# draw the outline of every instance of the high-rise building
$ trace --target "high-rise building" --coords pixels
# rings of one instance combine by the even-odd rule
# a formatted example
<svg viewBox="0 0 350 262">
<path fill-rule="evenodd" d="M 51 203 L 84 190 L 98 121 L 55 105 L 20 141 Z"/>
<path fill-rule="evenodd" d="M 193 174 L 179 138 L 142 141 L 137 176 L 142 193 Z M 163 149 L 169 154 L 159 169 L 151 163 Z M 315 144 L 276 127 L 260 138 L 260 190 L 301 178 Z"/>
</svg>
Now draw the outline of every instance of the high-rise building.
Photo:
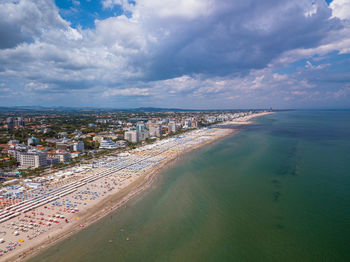
<svg viewBox="0 0 350 262">
<path fill-rule="evenodd" d="M 18 117 L 14 118 L 12 117 L 8 117 L 7 120 L 6 119 L 8 129 L 20 128 L 25 126 L 25 125 L 24 121 L 22 117 Z"/>
<path fill-rule="evenodd" d="M 157 124 L 150 124 L 149 127 L 149 132 L 150 136 L 154 136 L 159 137 L 162 135 L 162 130 L 161 125 Z"/>
<path fill-rule="evenodd" d="M 149 139 L 149 132 L 147 131 L 144 123 L 138 123 L 136 126 L 137 140 L 139 141 L 143 141 L 147 139 L 148 137 Z"/>
<path fill-rule="evenodd" d="M 143 123 L 138 123 L 136 126 L 136 130 L 137 132 L 141 132 L 145 131 L 145 124 Z"/>
<path fill-rule="evenodd" d="M 168 126 L 168 128 L 169 132 L 176 133 L 177 131 L 177 126 L 175 121 L 169 121 Z"/>
<path fill-rule="evenodd" d="M 17 117 L 14 121 L 14 123 L 15 127 L 19 128 L 24 127 L 25 123 L 24 125 L 24 121 L 22 117 Z"/>
<path fill-rule="evenodd" d="M 14 127 L 14 121 L 13 117 L 8 117 L 6 121 L 7 123 L 7 128 L 9 129 L 13 129 Z"/>
<path fill-rule="evenodd" d="M 191 128 L 192 127 L 192 123 L 191 119 L 185 119 L 184 122 L 184 126 L 182 127 L 187 128 Z"/>
<path fill-rule="evenodd" d="M 128 130 L 130 131 L 126 131 L 124 135 L 124 139 L 132 143 L 136 143 L 140 141 L 139 140 L 138 134 L 136 130 Z"/>
</svg>

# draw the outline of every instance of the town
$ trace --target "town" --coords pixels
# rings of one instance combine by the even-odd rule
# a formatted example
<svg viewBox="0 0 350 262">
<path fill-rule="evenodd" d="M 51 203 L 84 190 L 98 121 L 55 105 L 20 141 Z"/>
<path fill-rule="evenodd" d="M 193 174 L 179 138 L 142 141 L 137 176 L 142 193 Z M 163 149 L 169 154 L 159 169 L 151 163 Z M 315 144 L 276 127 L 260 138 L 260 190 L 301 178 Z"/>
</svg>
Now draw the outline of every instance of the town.
<svg viewBox="0 0 350 262">
<path fill-rule="evenodd" d="M 54 172 L 61 169 L 111 153 L 116 153 L 131 149 L 195 129 L 234 119 L 252 113 L 252 111 L 206 112 L 194 111 L 148 111 L 144 110 L 126 111 L 107 111 L 69 110 L 61 112 L 49 111 L 30 111 L 23 112 L 1 112 L 0 117 L 0 181 L 3 186 L 17 184 L 19 178 L 31 178 Z"/>
</svg>

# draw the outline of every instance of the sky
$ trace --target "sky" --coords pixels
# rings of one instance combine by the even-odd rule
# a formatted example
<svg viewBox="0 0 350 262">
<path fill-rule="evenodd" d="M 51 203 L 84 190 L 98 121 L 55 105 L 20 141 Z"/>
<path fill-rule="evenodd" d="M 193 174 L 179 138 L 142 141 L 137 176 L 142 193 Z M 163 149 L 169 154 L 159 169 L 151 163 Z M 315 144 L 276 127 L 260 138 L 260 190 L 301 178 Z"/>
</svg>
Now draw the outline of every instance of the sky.
<svg viewBox="0 0 350 262">
<path fill-rule="evenodd" d="M 244 0 L 55 0 L 0 0 L 0 106 L 55 106 L 120 108 L 153 107 L 200 109 L 268 108 L 282 109 L 287 108 L 350 108 L 350 0 Z"/>
</svg>

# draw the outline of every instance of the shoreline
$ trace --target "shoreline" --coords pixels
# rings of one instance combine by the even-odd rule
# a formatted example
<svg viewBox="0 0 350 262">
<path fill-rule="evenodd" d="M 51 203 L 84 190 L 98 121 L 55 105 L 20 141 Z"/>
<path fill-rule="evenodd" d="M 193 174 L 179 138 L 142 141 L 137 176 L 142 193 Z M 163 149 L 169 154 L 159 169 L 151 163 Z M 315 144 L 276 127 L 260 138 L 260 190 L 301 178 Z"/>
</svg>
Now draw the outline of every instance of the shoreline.
<svg viewBox="0 0 350 262">
<path fill-rule="evenodd" d="M 23 261 L 32 258 L 42 251 L 51 247 L 78 232 L 83 228 L 78 225 L 88 226 L 94 223 L 125 205 L 132 199 L 149 189 L 159 174 L 167 169 L 172 167 L 172 165 L 180 161 L 183 156 L 198 149 L 227 137 L 234 135 L 239 132 L 239 128 L 227 129 L 220 134 L 181 151 L 173 153 L 166 157 L 164 161 L 144 173 L 138 177 L 132 182 L 125 187 L 103 198 L 96 202 L 90 207 L 83 210 L 79 213 L 79 217 L 68 224 L 63 224 L 63 226 L 45 234 L 34 240 L 29 246 L 24 249 L 18 249 L 11 252 L 8 256 L 0 258 L 0 261 Z M 234 124 L 244 125 L 252 123 L 252 119 L 268 114 L 273 112 L 266 112 L 264 113 L 256 114 L 245 117 L 240 121 L 234 121 Z M 233 121 L 225 123 L 226 124 L 232 124 Z"/>
</svg>

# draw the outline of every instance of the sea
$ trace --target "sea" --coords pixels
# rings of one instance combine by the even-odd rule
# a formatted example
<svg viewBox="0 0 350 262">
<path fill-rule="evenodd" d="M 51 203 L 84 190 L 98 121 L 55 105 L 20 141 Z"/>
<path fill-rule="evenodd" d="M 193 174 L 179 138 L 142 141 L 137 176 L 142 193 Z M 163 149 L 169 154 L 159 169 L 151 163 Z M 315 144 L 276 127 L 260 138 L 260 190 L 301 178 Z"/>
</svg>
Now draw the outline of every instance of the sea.
<svg viewBox="0 0 350 262">
<path fill-rule="evenodd" d="M 151 187 L 132 200 L 120 209 L 34 257 L 29 261 L 133 261 L 235 261 L 239 262 L 248 261 L 350 261 L 350 111 L 334 110 L 311 110 L 278 112 L 255 119 L 255 124 L 241 127 L 237 133 L 187 154 L 177 163 L 161 173 Z"/>
</svg>

